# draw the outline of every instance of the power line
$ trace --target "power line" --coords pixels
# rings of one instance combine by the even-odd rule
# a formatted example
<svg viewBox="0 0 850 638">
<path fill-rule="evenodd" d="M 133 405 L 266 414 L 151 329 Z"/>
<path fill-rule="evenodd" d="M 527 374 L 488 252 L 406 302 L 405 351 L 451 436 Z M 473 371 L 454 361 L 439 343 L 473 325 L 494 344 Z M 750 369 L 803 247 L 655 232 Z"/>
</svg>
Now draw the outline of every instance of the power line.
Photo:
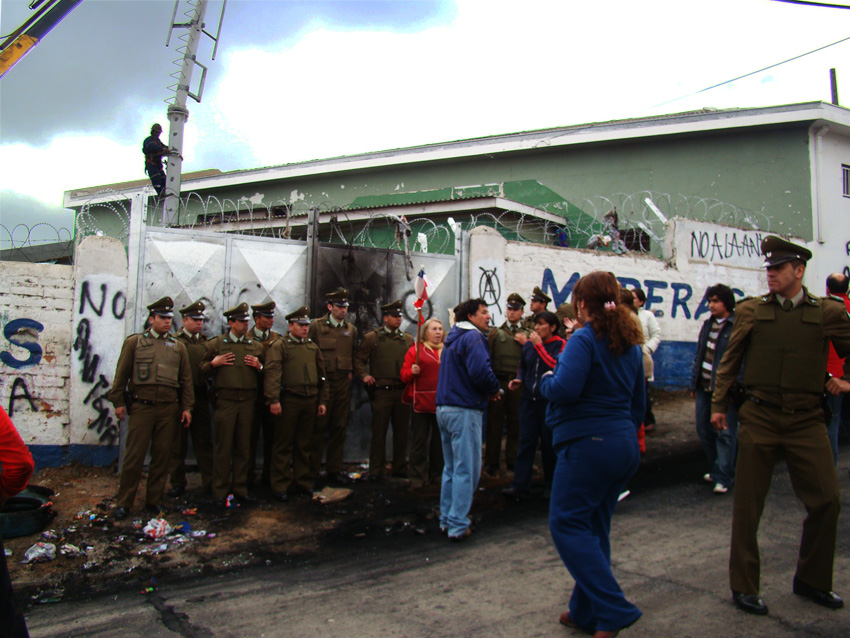
<svg viewBox="0 0 850 638">
<path fill-rule="evenodd" d="M 774 1 L 802 5 L 831 8 L 846 9 L 850 9 L 850 6 L 846 5 L 842 5 L 820 2 L 816 2 L 808 0 L 772 0 Z"/>
<path fill-rule="evenodd" d="M 657 104 L 648 108 L 654 108 L 666 105 L 686 98 L 691 97 L 739 80 L 799 59 L 809 55 L 850 40 L 850 36 L 807 52 L 787 59 L 782 61 L 745 74 L 736 77 L 682 96 Z M 781 2 L 787 0 L 777 0 Z M 844 7 L 849 9 L 850 7 Z"/>
</svg>

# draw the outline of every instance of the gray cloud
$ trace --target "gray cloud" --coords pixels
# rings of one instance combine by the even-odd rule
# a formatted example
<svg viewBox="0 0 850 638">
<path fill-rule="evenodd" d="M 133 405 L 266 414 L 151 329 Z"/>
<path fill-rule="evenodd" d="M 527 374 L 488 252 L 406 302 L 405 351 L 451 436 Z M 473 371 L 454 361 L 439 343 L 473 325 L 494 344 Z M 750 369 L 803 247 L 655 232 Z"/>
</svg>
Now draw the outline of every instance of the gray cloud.
<svg viewBox="0 0 850 638">
<path fill-rule="evenodd" d="M 70 239 L 73 235 L 74 218 L 72 211 L 48 205 L 37 200 L 8 190 L 0 190 L 0 249 L 32 243 L 63 241 Z"/>
</svg>

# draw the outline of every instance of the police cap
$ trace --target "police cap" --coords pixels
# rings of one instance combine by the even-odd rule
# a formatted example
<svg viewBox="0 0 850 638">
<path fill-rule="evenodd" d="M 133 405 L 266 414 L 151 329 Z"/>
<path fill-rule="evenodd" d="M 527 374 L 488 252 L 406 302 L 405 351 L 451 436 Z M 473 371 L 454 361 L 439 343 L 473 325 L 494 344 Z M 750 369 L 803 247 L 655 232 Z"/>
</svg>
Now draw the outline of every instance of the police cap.
<svg viewBox="0 0 850 638">
<path fill-rule="evenodd" d="M 574 320 L 576 319 L 576 315 L 575 310 L 573 304 L 569 302 L 566 302 L 558 306 L 555 314 L 558 316 L 559 320 L 563 323 L 564 319 L 567 318 Z"/>
<path fill-rule="evenodd" d="M 533 290 L 531 298 L 534 301 L 542 302 L 547 304 L 553 300 L 538 287 L 536 285 Z"/>
<path fill-rule="evenodd" d="M 386 304 L 381 307 L 382 313 L 384 315 L 390 315 L 396 317 L 402 317 L 402 300 L 397 300 L 390 303 Z"/>
<path fill-rule="evenodd" d="M 305 305 L 300 307 L 289 314 L 285 316 L 286 321 L 291 323 L 306 324 L 310 324 L 310 307 Z"/>
<path fill-rule="evenodd" d="M 251 306 L 252 313 L 254 316 L 259 315 L 267 317 L 274 317 L 274 312 L 276 305 L 274 301 L 271 301 L 264 304 L 254 305 Z"/>
<path fill-rule="evenodd" d="M 243 302 L 223 313 L 225 317 L 228 321 L 249 321 L 249 305 L 245 302 Z"/>
<path fill-rule="evenodd" d="M 812 258 L 812 254 L 810 250 L 774 235 L 768 235 L 762 240 L 761 247 L 761 251 L 765 258 L 764 267 L 773 266 L 795 260 L 806 262 Z"/>
<path fill-rule="evenodd" d="M 523 308 L 526 304 L 525 300 L 517 293 L 512 293 L 508 296 L 506 304 L 509 309 L 519 309 Z"/>
<path fill-rule="evenodd" d="M 334 291 L 326 294 L 326 298 L 327 302 L 342 307 L 349 307 L 349 293 L 347 289 L 343 288 L 339 288 Z"/>
<path fill-rule="evenodd" d="M 173 317 L 173 307 L 174 305 L 173 301 L 170 297 L 166 296 L 154 302 L 147 306 L 149 313 L 169 318 Z"/>
<path fill-rule="evenodd" d="M 179 310 L 181 316 L 196 319 L 204 319 L 205 304 L 199 300 Z"/>
</svg>

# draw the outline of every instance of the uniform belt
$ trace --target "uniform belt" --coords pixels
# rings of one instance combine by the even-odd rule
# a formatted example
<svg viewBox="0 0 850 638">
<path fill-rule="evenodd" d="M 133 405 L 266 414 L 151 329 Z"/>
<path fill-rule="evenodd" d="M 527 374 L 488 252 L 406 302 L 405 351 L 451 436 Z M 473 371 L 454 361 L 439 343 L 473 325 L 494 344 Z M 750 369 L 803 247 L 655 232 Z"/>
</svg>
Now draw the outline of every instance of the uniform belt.
<svg viewBox="0 0 850 638">
<path fill-rule="evenodd" d="M 293 392 L 284 392 L 282 396 L 282 400 L 288 398 L 291 400 L 318 400 L 319 396 L 318 394 L 308 395 L 300 394 Z"/>
<path fill-rule="evenodd" d="M 382 385 L 375 385 L 375 389 L 385 390 L 390 391 L 403 389 L 407 385 L 403 383 L 396 383 L 398 384 Z"/>
<path fill-rule="evenodd" d="M 813 410 L 819 407 L 817 404 L 809 407 L 792 408 L 788 408 L 778 404 L 763 400 L 751 394 L 747 394 L 747 400 L 757 405 L 780 411 L 786 414 L 794 414 Z"/>
<path fill-rule="evenodd" d="M 172 403 L 176 403 L 176 400 L 170 401 L 156 401 L 144 399 L 134 396 L 133 397 L 133 402 L 138 403 L 145 405 L 156 405 Z"/>
</svg>

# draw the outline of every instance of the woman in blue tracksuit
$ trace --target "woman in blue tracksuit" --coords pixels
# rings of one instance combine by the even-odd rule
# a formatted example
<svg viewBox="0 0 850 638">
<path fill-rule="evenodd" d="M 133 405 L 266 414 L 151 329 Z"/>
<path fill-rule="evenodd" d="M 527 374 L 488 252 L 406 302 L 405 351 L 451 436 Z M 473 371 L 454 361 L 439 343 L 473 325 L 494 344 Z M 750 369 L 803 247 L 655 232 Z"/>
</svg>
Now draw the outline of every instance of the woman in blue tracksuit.
<svg viewBox="0 0 850 638">
<path fill-rule="evenodd" d="M 516 378 L 510 381 L 509 390 L 515 390 L 522 387 L 521 403 L 519 408 L 520 434 L 513 483 L 511 487 L 502 492 L 520 499 L 531 495 L 532 471 L 537 448 L 540 443 L 545 484 L 544 498 L 548 498 L 551 490 L 555 464 L 551 430 L 546 424 L 546 410 L 549 402 L 541 395 L 540 382 L 543 375 L 553 369 L 566 343 L 558 334 L 558 326 L 560 322 L 554 313 L 543 311 L 535 316 L 535 331 L 522 347 L 520 363 Z"/>
<path fill-rule="evenodd" d="M 582 629 L 599 638 L 609 638 L 641 617 L 641 611 L 626 599 L 611 570 L 609 532 L 614 509 L 625 484 L 638 468 L 640 457 L 636 433 L 644 414 L 646 400 L 641 348 L 642 336 L 627 309 L 618 304 L 620 286 L 613 274 L 597 271 L 582 277 L 573 290 L 576 309 L 585 325 L 574 333 L 565 348 L 553 373 L 542 377 L 541 394 L 550 401 L 546 421 L 552 429 L 556 463 L 550 506 L 550 529 L 556 548 L 575 582 L 568 609 L 560 618 L 561 624 Z"/>
</svg>

